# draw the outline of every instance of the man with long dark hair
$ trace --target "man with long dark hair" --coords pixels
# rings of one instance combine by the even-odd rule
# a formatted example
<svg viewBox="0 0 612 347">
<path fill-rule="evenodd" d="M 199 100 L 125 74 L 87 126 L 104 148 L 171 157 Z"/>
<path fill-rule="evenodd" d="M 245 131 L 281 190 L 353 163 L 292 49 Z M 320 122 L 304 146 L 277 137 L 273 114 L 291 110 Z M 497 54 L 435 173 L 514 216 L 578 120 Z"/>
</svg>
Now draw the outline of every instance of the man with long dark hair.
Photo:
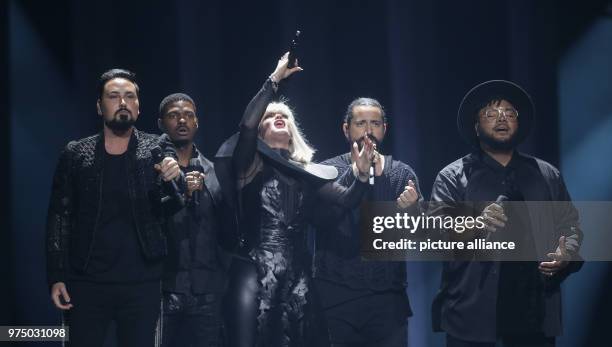
<svg viewBox="0 0 612 347">
<path fill-rule="evenodd" d="M 333 346 L 366 346 L 405 347 L 407 342 L 407 317 L 412 315 L 406 292 L 406 274 L 404 262 L 362 261 L 360 254 L 359 210 L 334 207 L 327 209 L 329 215 L 323 217 L 317 234 L 315 266 L 316 282 L 319 289 L 330 332 L 330 339 Z M 371 201 L 396 201 L 398 208 L 413 214 L 418 214 L 418 203 L 422 196 L 419 190 L 417 177 L 413 169 L 405 163 L 395 160 L 389 155 L 382 155 L 380 151 L 388 126 L 385 110 L 377 100 L 369 98 L 357 98 L 349 105 L 343 121 L 342 129 L 350 147 L 361 147 L 367 138 L 376 145 L 376 150 L 372 165 L 374 185 L 367 199 Z M 356 171 L 355 159 L 349 152 L 322 162 L 336 167 L 340 174 L 338 183 L 347 186 L 351 184 L 355 175 L 343 175 L 348 171 Z"/>
</svg>

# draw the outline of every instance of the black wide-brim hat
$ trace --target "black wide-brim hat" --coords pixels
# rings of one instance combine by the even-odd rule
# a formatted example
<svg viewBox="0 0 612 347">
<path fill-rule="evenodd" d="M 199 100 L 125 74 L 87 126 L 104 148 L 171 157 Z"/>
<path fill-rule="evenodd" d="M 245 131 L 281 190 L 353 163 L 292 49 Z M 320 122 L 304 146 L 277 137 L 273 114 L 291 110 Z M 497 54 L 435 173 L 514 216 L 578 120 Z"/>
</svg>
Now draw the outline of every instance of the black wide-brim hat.
<svg viewBox="0 0 612 347">
<path fill-rule="evenodd" d="M 475 129 L 476 118 L 481 107 L 485 104 L 494 99 L 503 99 L 513 104 L 518 112 L 518 124 L 517 143 L 521 143 L 530 133 L 535 123 L 535 107 L 530 96 L 523 88 L 512 82 L 505 80 L 491 80 L 480 84 L 471 89 L 464 97 L 459 107 L 457 118 L 457 123 L 458 129 L 462 137 L 472 146 L 479 147 L 479 141 Z"/>
</svg>

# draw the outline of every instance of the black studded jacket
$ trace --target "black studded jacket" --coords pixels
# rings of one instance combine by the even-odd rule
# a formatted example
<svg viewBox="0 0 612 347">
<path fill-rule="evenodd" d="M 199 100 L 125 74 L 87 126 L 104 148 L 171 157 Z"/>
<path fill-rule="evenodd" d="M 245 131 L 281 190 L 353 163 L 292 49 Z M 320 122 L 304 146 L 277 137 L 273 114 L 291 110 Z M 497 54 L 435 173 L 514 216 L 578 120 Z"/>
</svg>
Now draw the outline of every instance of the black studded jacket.
<svg viewBox="0 0 612 347">
<path fill-rule="evenodd" d="M 51 196 L 48 210 L 46 231 L 47 275 L 48 284 L 52 285 L 57 282 L 65 282 L 69 267 L 87 273 L 88 264 L 95 241 L 101 208 L 101 190 L 103 185 L 104 137 L 102 132 L 92 136 L 68 143 L 60 156 L 53 179 Z M 171 199 L 165 198 L 160 179 L 153 167 L 151 149 L 159 145 L 157 135 L 148 134 L 134 129 L 128 147 L 128 186 L 131 205 L 131 212 L 142 252 L 146 259 L 153 260 L 165 256 L 167 251 L 166 240 L 162 227 L 165 215 L 181 208 Z M 165 202 L 162 206 L 162 196 Z"/>
</svg>

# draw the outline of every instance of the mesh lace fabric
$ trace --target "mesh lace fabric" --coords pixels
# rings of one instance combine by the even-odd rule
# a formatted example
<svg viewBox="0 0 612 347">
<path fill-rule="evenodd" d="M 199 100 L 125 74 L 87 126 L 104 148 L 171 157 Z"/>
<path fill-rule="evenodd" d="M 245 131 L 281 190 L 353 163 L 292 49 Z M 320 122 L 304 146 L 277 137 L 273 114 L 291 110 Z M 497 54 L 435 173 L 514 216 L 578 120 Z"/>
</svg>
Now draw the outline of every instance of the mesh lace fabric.
<svg viewBox="0 0 612 347">
<path fill-rule="evenodd" d="M 259 228 L 250 229 L 258 233 L 257 241 L 250 245 L 249 257 L 256 263 L 260 285 L 258 295 L 257 338 L 257 346 L 310 346 L 316 332 L 308 325 L 316 321 L 311 305 L 312 296 L 310 290 L 310 260 L 307 248 L 304 211 L 306 207 L 302 183 L 287 176 L 274 169 L 267 169 L 262 172 L 262 186 L 260 191 Z"/>
<path fill-rule="evenodd" d="M 308 186 L 292 177 L 301 177 L 306 174 L 288 163 L 287 152 L 276 153 L 264 143 L 258 141 L 259 125 L 268 104 L 272 101 L 275 91 L 269 78 L 246 108 L 240 126 L 240 133 L 222 145 L 217 155 L 220 160 L 217 169 L 227 165 L 225 186 L 231 200 L 234 184 L 233 179 L 249 173 L 258 153 L 263 161 L 263 171 L 259 171 L 246 186 L 241 185 L 237 193 L 238 227 L 241 247 L 232 266 L 228 298 L 232 298 L 226 307 L 228 326 L 235 335 L 229 337 L 231 346 L 312 346 L 321 345 L 311 338 L 326 337 L 325 330 L 312 329 L 322 323 L 323 319 L 316 319 L 312 314 L 320 311 L 313 309 L 313 292 L 310 288 L 310 261 L 307 255 L 304 214 L 309 210 L 304 198 L 305 193 L 315 192 L 315 187 Z M 339 198 L 351 197 L 350 193 L 342 195 L 336 192 Z M 279 153 L 286 161 L 277 159 Z"/>
</svg>

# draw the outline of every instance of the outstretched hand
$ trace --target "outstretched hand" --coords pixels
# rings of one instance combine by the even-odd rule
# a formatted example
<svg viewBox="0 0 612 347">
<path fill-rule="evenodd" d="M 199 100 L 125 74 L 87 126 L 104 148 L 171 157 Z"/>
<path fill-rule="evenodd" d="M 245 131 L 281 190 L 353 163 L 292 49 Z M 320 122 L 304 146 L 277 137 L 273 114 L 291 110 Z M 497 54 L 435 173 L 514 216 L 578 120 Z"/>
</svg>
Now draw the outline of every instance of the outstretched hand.
<svg viewBox="0 0 612 347">
<path fill-rule="evenodd" d="M 298 71 L 302 71 L 303 70 L 298 64 L 297 58 L 294 68 L 288 68 L 289 56 L 289 52 L 286 52 L 278 61 L 277 66 L 274 72 L 270 76 L 271 80 L 277 83 L 293 74 Z"/>
<path fill-rule="evenodd" d="M 374 155 L 374 144 L 367 136 L 364 137 L 364 141 L 362 149 L 360 151 L 357 142 L 354 142 L 351 151 L 351 156 L 353 163 L 355 163 L 357 169 L 360 177 L 368 177 L 370 167 L 372 166 L 372 162 Z"/>
</svg>

